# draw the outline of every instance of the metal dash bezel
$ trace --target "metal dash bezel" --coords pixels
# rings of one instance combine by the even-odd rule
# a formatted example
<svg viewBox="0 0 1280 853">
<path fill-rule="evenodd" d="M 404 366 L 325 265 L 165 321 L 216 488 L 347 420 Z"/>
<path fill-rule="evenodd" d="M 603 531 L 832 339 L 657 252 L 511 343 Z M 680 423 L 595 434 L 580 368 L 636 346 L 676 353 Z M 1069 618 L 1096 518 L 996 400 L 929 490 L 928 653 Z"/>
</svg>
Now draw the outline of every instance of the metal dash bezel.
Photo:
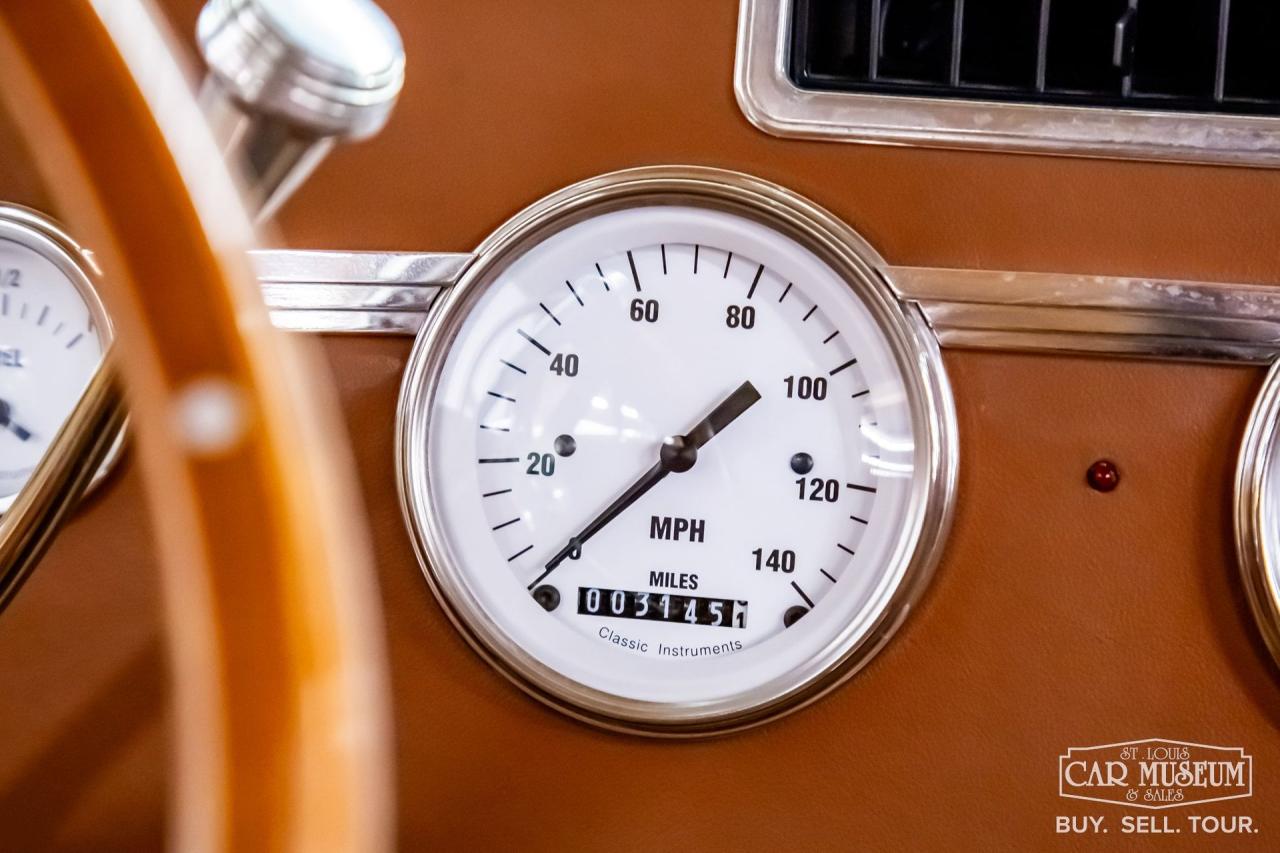
<svg viewBox="0 0 1280 853">
<path fill-rule="evenodd" d="M 1237 465 L 1234 493 L 1234 526 L 1239 564 L 1244 588 L 1260 632 L 1276 662 L 1280 666 L 1280 528 L 1266 520 L 1280 513 L 1280 470 L 1277 466 L 1280 442 L 1280 359 L 1273 362 L 1259 392 L 1245 429 Z"/>
</svg>

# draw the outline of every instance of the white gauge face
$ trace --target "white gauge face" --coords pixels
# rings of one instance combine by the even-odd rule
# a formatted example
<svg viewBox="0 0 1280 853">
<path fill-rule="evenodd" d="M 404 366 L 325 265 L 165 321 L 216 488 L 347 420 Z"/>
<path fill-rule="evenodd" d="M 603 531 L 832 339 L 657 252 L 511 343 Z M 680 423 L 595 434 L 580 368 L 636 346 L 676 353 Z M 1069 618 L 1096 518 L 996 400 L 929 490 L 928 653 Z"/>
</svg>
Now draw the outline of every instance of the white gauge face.
<svg viewBox="0 0 1280 853">
<path fill-rule="evenodd" d="M 447 347 L 418 414 L 423 446 L 403 448 L 407 457 L 421 456 L 420 508 L 430 514 L 427 558 L 450 605 L 493 652 L 515 654 L 555 677 L 533 687 L 644 722 L 645 714 L 685 721 L 713 709 L 748 710 L 810 683 L 877 624 L 904 581 L 918 534 L 929 477 L 928 426 L 918 422 L 918 381 L 899 354 L 900 329 L 888 330 L 845 278 L 804 245 L 760 220 L 704 206 L 644 203 L 601 213 L 548 234 L 479 285 Z"/>
<path fill-rule="evenodd" d="M 40 234 L 7 221 L 0 224 L 0 511 L 9 507 L 76 403 L 103 355 L 105 331 L 101 311 L 84 275 L 67 253 Z"/>
</svg>

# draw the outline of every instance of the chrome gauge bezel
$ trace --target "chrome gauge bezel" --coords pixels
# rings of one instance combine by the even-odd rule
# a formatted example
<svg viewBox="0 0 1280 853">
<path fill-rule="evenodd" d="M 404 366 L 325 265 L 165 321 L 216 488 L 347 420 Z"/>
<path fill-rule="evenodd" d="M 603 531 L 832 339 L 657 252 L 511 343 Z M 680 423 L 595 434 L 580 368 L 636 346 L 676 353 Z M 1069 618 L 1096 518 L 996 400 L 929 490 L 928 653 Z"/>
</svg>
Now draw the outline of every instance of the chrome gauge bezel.
<svg viewBox="0 0 1280 853">
<path fill-rule="evenodd" d="M 36 210 L 12 203 L 0 202 L 0 239 L 15 242 L 35 252 L 50 262 L 70 281 L 85 304 L 102 336 L 104 352 L 114 339 L 114 328 L 96 286 L 102 281 L 102 273 L 90 252 L 79 244 L 54 220 Z M 92 490 L 108 475 L 120 456 L 124 433 L 123 429 L 87 489 Z M 0 496 L 0 514 L 5 513 L 16 499 L 16 495 Z"/>
<path fill-rule="evenodd" d="M 396 468 L 402 507 L 420 565 L 440 605 L 471 646 L 516 685 L 539 700 L 574 717 L 605 728 L 652 735 L 683 736 L 712 734 L 748 727 L 803 707 L 849 678 L 882 647 L 917 602 L 937 562 L 950 524 L 958 461 L 955 409 L 936 339 L 916 306 L 901 302 L 879 271 L 883 260 L 856 232 L 817 205 L 779 186 L 743 174 L 708 168 L 672 166 L 632 169 L 589 179 L 547 196 L 516 215 L 485 240 L 459 282 L 437 306 L 417 337 L 404 377 L 397 414 Z M 749 691 L 710 703 L 658 703 L 621 698 L 586 687 L 545 666 L 493 624 L 470 593 L 431 504 L 431 473 L 425 463 L 430 414 L 444 361 L 466 317 L 484 291 L 514 260 L 552 234 L 595 215 L 629 207 L 674 204 L 731 212 L 779 230 L 819 256 L 847 282 L 878 322 L 904 378 L 913 422 L 919 427 L 915 465 L 927 474 L 914 481 L 904 533 L 888 571 L 901 572 L 902 580 L 882 608 L 860 624 L 851 625 L 803 667 Z"/>
<path fill-rule="evenodd" d="M 1234 496 L 1234 513 L 1236 544 L 1243 584 L 1260 632 L 1276 662 L 1280 665 L 1280 524 L 1275 523 L 1280 517 L 1280 359 L 1272 364 L 1259 392 L 1245 430 L 1237 466 Z"/>
</svg>

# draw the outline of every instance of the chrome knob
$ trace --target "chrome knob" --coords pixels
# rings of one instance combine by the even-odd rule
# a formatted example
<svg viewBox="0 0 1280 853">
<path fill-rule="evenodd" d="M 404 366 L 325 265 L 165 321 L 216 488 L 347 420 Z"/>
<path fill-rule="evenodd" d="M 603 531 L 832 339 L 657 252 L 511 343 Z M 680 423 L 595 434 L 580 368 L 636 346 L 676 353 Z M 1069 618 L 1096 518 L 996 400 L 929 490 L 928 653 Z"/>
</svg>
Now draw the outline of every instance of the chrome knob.
<svg viewBox="0 0 1280 853">
<path fill-rule="evenodd" d="M 245 169 L 260 219 L 268 218 L 302 181 L 338 140 L 359 140 L 375 134 L 386 124 L 403 84 L 405 57 L 400 35 L 386 14 L 369 0 L 208 0 L 197 21 L 197 40 L 209 70 L 200 97 L 226 155 Z"/>
</svg>

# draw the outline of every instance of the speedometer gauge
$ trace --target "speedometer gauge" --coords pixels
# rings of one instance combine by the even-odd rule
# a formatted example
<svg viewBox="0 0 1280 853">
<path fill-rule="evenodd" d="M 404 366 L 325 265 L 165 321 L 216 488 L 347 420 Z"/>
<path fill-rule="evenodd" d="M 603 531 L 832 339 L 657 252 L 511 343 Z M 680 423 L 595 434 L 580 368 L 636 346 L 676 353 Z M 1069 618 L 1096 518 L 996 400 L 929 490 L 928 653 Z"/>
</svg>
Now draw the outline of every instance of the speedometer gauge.
<svg viewBox="0 0 1280 853">
<path fill-rule="evenodd" d="M 476 648 L 520 686 L 545 701 L 588 721 L 644 732 L 695 733 L 741 727 L 797 707 L 841 682 L 877 649 L 902 620 L 931 571 L 948 519 L 956 460 L 952 404 L 934 340 L 914 307 L 901 303 L 875 270 L 876 255 L 856 234 L 811 203 L 765 182 L 715 170 L 654 168 L 615 173 L 561 191 L 520 214 L 491 237 L 416 344 L 401 397 L 399 449 L 402 496 L 426 575 L 446 610 Z"/>
<path fill-rule="evenodd" d="M 90 257 L 54 223 L 32 210 L 0 203 L 0 512 L 7 510 L 78 401 L 98 365 L 111 335 L 110 323 L 92 283 L 99 274 Z M 115 459 L 119 440 L 100 473 L 100 477 Z"/>
</svg>

